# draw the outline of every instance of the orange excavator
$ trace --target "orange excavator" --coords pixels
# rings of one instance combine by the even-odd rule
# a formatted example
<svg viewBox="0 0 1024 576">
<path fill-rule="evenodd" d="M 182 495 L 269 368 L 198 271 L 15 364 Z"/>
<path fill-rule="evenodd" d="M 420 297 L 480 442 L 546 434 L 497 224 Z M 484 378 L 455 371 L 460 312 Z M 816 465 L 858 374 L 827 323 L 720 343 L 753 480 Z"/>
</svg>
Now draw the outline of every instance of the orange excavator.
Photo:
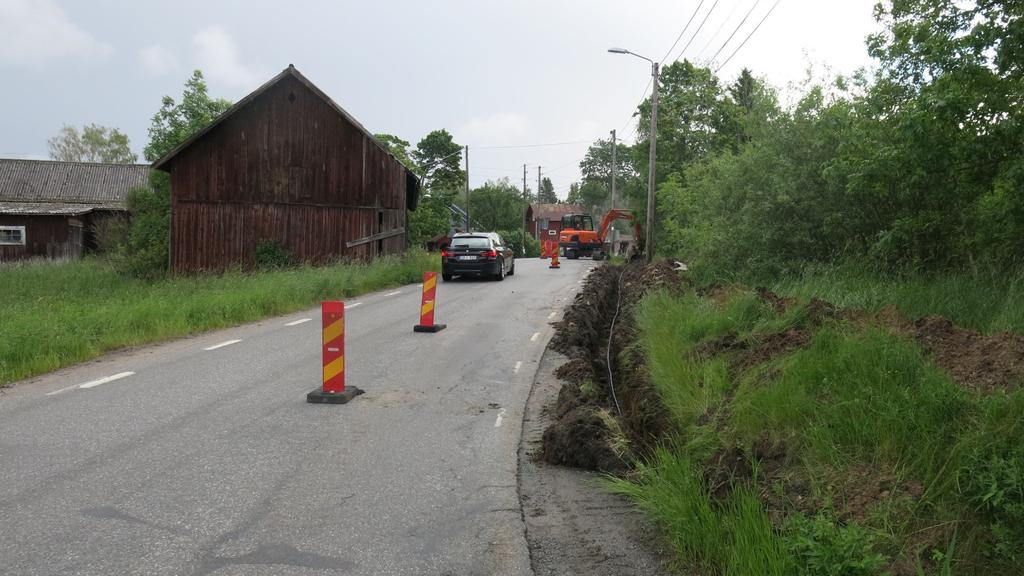
<svg viewBox="0 0 1024 576">
<path fill-rule="evenodd" d="M 606 257 L 609 252 L 609 248 L 607 244 L 607 234 L 613 221 L 621 219 L 632 222 L 636 241 L 640 243 L 643 236 L 642 231 L 636 216 L 632 211 L 621 209 L 612 209 L 607 212 L 602 221 L 599 229 L 595 232 L 592 218 L 590 214 L 569 214 L 562 217 L 559 239 L 559 246 L 567 259 L 576 259 L 582 256 L 590 256 L 595 260 L 600 260 Z"/>
</svg>

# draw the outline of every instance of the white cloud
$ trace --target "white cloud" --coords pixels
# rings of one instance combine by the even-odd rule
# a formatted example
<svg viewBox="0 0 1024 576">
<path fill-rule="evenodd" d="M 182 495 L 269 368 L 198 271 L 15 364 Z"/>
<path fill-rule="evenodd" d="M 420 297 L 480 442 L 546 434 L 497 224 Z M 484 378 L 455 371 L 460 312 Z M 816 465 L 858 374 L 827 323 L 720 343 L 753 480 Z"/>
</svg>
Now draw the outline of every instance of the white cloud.
<svg viewBox="0 0 1024 576">
<path fill-rule="evenodd" d="M 456 141 L 485 146 L 517 145 L 526 142 L 529 135 L 529 123 L 526 116 L 521 114 L 501 112 L 482 118 L 474 118 L 455 130 L 454 134 Z"/>
<path fill-rule="evenodd" d="M 197 33 L 193 39 L 197 50 L 197 65 L 212 82 L 219 82 L 232 86 L 251 88 L 260 80 L 258 73 L 245 65 L 241 61 L 238 49 L 230 35 L 222 28 L 218 26 L 212 26 Z"/>
<path fill-rule="evenodd" d="M 143 67 L 146 72 L 151 75 L 156 76 L 164 75 L 173 72 L 178 69 L 179 65 L 177 57 L 173 51 L 159 44 L 155 44 L 145 48 L 140 51 L 140 59 Z"/>
<path fill-rule="evenodd" d="M 88 60 L 105 57 L 112 52 L 112 47 L 98 41 L 74 23 L 62 9 L 50 0 L 0 0 L 0 63 L 16 65 L 37 65 L 64 58 L 70 57 L 80 60 Z"/>
</svg>

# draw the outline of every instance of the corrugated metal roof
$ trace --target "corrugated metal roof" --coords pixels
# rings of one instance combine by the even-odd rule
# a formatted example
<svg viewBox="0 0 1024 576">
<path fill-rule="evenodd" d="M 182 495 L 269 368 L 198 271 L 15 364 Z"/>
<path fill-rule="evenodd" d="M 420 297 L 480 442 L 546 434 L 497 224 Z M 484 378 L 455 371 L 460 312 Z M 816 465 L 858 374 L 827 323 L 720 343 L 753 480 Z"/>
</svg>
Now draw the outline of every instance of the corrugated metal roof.
<svg viewBox="0 0 1024 576">
<path fill-rule="evenodd" d="M 63 202 L 0 202 L 0 214 L 8 215 L 43 216 L 79 216 L 97 209 L 104 210 L 124 210 L 122 206 L 100 207 L 90 204 L 70 204 Z"/>
<path fill-rule="evenodd" d="M 149 165 L 81 163 L 40 160 L 0 159 L 0 202 L 84 204 L 99 207 L 112 207 L 124 209 L 129 189 L 149 186 Z"/>
<path fill-rule="evenodd" d="M 31 203 L 5 202 L 0 201 L 0 214 L 7 215 L 54 215 L 75 216 L 85 214 L 97 210 L 114 210 L 121 211 L 125 209 L 123 205 L 117 204 L 98 205 L 94 204 L 45 202 Z"/>
<path fill-rule="evenodd" d="M 560 203 L 556 204 L 530 204 L 531 215 L 533 219 L 560 219 L 563 215 L 588 213 L 584 206 L 576 204 L 567 204 Z"/>
</svg>

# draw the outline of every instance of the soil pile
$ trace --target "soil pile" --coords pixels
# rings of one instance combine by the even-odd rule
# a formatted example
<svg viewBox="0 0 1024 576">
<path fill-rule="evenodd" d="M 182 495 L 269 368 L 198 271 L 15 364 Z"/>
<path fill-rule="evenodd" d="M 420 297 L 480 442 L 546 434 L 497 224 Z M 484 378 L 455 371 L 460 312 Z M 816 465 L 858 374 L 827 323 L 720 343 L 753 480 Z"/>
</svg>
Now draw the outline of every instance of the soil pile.
<svg viewBox="0 0 1024 576">
<path fill-rule="evenodd" d="M 629 470 L 629 464 L 624 457 L 624 443 L 636 448 L 652 447 L 666 430 L 668 418 L 653 388 L 642 352 L 635 347 L 636 335 L 633 323 L 633 309 L 646 292 L 661 289 L 678 291 L 687 285 L 668 261 L 649 264 L 633 263 L 622 266 L 601 266 L 592 272 L 562 320 L 557 325 L 552 347 L 571 359 L 555 373 L 566 382 L 559 393 L 555 411 L 556 422 L 544 432 L 540 457 L 547 462 L 618 474 Z M 609 351 L 609 331 L 614 318 L 614 333 Z M 610 380 L 608 361 L 609 356 L 612 360 Z"/>
<path fill-rule="evenodd" d="M 938 364 L 948 372 L 963 386 L 983 392 L 990 392 L 1003 389 L 1017 389 L 1024 383 L 1024 336 L 1006 332 L 989 335 L 984 335 L 977 331 L 955 326 L 951 320 L 938 316 L 927 316 L 914 322 L 911 330 L 915 338 L 923 348 L 932 354 Z"/>
</svg>

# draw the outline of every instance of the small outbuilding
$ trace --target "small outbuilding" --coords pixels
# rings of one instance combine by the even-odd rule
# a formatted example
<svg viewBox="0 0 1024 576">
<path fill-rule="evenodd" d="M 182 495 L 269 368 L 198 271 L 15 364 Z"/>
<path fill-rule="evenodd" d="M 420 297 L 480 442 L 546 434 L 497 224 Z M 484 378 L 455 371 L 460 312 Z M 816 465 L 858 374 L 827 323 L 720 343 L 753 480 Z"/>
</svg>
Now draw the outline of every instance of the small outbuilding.
<svg viewBox="0 0 1024 576">
<path fill-rule="evenodd" d="M 536 239 L 542 242 L 549 239 L 557 241 L 561 226 L 561 217 L 570 214 L 579 214 L 588 212 L 584 206 L 576 204 L 565 204 L 561 203 L 547 204 L 543 203 L 539 204 L 529 204 L 525 215 L 527 232 Z"/>
<path fill-rule="evenodd" d="M 252 266 L 258 245 L 270 242 L 288 251 L 299 262 L 321 263 L 344 257 L 362 259 L 401 253 L 406 249 L 406 211 L 416 208 L 419 180 L 364 127 L 291 65 L 233 106 L 219 118 L 153 164 L 153 168 L 170 173 L 172 196 L 170 252 L 170 269 L 176 273 Z"/>
<path fill-rule="evenodd" d="M 0 262 L 36 257 L 57 259 L 76 258 L 96 247 L 96 228 L 111 218 L 127 218 L 127 194 L 134 188 L 148 187 L 149 165 L 84 163 L 42 160 L 0 159 Z"/>
</svg>

